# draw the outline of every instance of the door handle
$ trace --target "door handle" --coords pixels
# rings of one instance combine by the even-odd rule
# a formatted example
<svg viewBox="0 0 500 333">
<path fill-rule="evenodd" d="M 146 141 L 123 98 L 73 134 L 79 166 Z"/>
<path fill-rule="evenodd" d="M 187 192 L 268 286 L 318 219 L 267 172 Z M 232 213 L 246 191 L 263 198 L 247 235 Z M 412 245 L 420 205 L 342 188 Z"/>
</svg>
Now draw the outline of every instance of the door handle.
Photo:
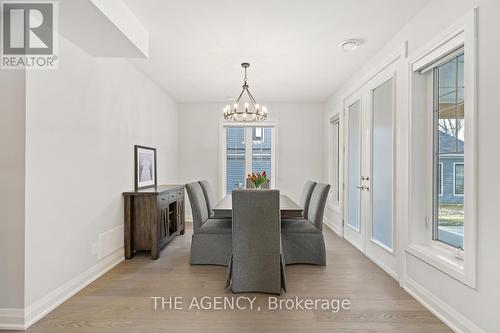
<svg viewBox="0 0 500 333">
<path fill-rule="evenodd" d="M 365 186 L 356 186 L 355 188 L 362 190 L 364 190 L 369 191 L 369 187 Z"/>
</svg>

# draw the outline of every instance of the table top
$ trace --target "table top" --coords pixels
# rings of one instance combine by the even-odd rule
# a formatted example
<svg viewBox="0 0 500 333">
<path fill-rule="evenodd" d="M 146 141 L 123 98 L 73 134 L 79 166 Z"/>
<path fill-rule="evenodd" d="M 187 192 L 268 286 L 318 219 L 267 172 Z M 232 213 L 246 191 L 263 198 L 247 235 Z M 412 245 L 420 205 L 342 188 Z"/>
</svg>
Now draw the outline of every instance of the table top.
<svg viewBox="0 0 500 333">
<path fill-rule="evenodd" d="M 302 216 L 303 209 L 296 203 L 290 198 L 286 195 L 282 194 L 280 196 L 280 209 L 282 216 L 293 217 L 298 217 Z M 228 195 L 220 201 L 213 209 L 215 217 L 224 217 L 231 216 L 232 210 L 232 195 Z"/>
<path fill-rule="evenodd" d="M 131 191 L 123 192 L 123 195 L 157 195 L 161 193 L 166 192 L 183 189 L 185 185 L 158 185 L 158 186 L 146 188 L 147 189 L 142 189 L 135 191 Z"/>
</svg>

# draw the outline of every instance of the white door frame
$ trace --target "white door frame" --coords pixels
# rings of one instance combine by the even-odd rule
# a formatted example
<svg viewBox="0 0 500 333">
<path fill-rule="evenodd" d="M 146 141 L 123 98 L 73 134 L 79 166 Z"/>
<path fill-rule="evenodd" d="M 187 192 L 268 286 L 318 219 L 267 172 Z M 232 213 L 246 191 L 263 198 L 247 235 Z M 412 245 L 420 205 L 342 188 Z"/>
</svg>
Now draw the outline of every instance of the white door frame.
<svg viewBox="0 0 500 333">
<path fill-rule="evenodd" d="M 345 149 L 343 159 L 344 179 L 343 198 L 344 238 L 364 253 L 369 258 L 402 284 L 404 265 L 404 254 L 399 249 L 400 233 L 405 231 L 398 228 L 398 218 L 401 214 L 397 209 L 397 204 L 402 202 L 395 195 L 398 184 L 397 162 L 396 153 L 398 149 L 396 122 L 398 122 L 397 115 L 397 109 L 403 106 L 403 102 L 398 100 L 396 75 L 400 72 L 406 75 L 407 65 L 405 61 L 407 57 L 407 43 L 403 42 L 401 46 L 357 82 L 348 89 L 346 94 L 341 98 L 343 114 L 343 138 Z M 372 239 L 371 212 L 371 192 L 366 192 L 364 200 L 369 203 L 369 213 L 370 219 L 360 226 L 361 232 L 357 242 L 353 241 L 355 229 L 347 225 L 348 204 L 348 191 L 349 187 L 348 180 L 348 113 L 347 106 L 352 105 L 353 100 L 361 99 L 361 109 L 367 104 L 370 111 L 364 115 L 370 117 L 369 141 L 371 145 L 373 132 L 372 123 L 372 90 L 392 77 L 394 78 L 393 85 L 393 236 L 393 246 L 392 253 Z M 371 186 L 372 172 L 371 147 L 370 146 L 369 175 Z M 362 239 L 362 244 L 359 244 L 359 239 Z M 399 94 L 404 94 L 400 90 Z"/>
</svg>

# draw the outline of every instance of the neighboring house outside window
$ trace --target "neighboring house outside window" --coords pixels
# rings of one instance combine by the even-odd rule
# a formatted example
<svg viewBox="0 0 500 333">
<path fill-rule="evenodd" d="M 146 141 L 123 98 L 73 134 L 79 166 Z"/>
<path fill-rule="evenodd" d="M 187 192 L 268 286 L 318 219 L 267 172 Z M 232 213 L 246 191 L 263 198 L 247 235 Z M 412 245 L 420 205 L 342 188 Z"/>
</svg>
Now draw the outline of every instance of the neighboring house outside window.
<svg viewBox="0 0 500 333">
<path fill-rule="evenodd" d="M 464 181 L 463 172 L 464 160 L 463 156 L 456 155 L 453 147 L 453 151 L 449 150 L 455 143 L 455 138 L 445 133 L 440 131 L 439 136 L 441 150 L 438 175 L 438 194 L 441 196 L 439 200 L 440 204 L 451 205 L 456 204 L 463 205 L 463 185 Z M 459 144 L 463 151 L 463 141 L 459 140 Z M 461 179 L 459 174 L 461 169 Z M 461 192 L 456 190 L 461 188 Z"/>
</svg>

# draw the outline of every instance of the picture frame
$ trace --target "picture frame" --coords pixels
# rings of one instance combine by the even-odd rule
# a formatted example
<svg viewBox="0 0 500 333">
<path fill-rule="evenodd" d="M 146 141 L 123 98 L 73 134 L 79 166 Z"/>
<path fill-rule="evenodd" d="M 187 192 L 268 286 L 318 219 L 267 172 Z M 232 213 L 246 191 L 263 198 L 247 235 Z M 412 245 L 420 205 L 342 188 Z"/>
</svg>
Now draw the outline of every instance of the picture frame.
<svg viewBox="0 0 500 333">
<path fill-rule="evenodd" d="M 134 145 L 134 186 L 136 191 L 138 190 L 150 188 L 157 186 L 157 161 L 156 148 L 147 147 L 138 145 Z"/>
</svg>

